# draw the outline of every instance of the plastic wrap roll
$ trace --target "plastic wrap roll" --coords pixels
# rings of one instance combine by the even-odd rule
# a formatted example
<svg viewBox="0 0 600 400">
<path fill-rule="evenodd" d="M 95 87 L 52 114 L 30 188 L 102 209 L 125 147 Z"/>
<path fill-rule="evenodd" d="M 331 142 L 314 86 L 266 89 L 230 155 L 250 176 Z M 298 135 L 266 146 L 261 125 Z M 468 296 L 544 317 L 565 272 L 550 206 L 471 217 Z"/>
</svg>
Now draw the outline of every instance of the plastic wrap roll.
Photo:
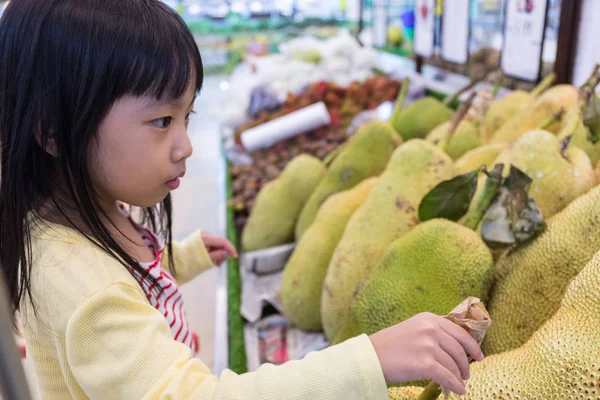
<svg viewBox="0 0 600 400">
<path fill-rule="evenodd" d="M 242 133 L 241 138 L 242 144 L 245 149 L 250 152 L 262 148 L 267 148 L 279 141 L 284 140 L 305 132 L 330 124 L 331 120 L 327 108 L 323 102 L 319 102 L 253 128 L 249 129 Z"/>
</svg>

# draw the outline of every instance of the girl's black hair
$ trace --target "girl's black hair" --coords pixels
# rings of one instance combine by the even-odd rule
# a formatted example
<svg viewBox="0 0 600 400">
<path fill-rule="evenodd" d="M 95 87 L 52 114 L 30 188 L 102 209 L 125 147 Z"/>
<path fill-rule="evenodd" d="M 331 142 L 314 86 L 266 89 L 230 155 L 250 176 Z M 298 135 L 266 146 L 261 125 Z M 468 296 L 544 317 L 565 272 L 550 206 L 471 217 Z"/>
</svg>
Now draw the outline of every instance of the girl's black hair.
<svg viewBox="0 0 600 400">
<path fill-rule="evenodd" d="M 183 96 L 191 83 L 200 92 L 203 80 L 202 63 L 198 48 L 190 31 L 176 12 L 158 0 L 12 0 L 0 21 L 0 112 L 1 171 L 0 188 L 0 265 L 7 281 L 14 311 L 18 311 L 25 296 L 34 304 L 31 292 L 32 255 L 31 234 L 33 216 L 40 216 L 40 210 L 48 204 L 73 227 L 103 250 L 117 258 L 141 284 L 146 283 L 158 287 L 155 280 L 124 251 L 112 236 L 102 217 L 106 217 L 90 179 L 90 160 L 99 127 L 116 100 L 126 95 L 151 96 L 160 100 L 174 100 Z M 159 206 L 143 209 L 143 220 L 164 237 L 170 259 L 170 266 L 174 267 L 171 248 L 171 200 L 168 196 Z M 64 188 L 63 193 L 56 192 L 59 187 Z M 47 152 L 49 143 L 54 151 Z"/>
</svg>

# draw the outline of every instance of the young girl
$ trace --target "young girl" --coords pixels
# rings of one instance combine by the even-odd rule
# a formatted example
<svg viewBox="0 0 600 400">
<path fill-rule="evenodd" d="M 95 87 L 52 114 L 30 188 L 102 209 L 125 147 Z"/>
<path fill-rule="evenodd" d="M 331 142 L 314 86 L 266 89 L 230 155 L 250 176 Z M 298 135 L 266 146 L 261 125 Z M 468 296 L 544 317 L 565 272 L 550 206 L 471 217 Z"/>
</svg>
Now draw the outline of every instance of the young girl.
<svg viewBox="0 0 600 400">
<path fill-rule="evenodd" d="M 171 242 L 171 200 L 168 192 L 177 188 L 193 149 L 186 132 L 188 120 L 203 79 L 201 58 L 193 37 L 179 16 L 157 0 L 12 0 L 0 23 L 0 140 L 2 147 L 0 193 L 0 263 L 11 292 L 13 309 L 21 315 L 29 355 L 33 359 L 44 399 L 380 399 L 387 399 L 386 383 L 430 378 L 462 395 L 469 372 L 467 354 L 480 361 L 483 357 L 475 341 L 464 330 L 438 316 L 425 313 L 369 337 L 364 335 L 281 366 L 265 365 L 255 372 L 239 376 L 227 370 L 218 380 L 194 354 L 195 347 L 177 286 L 236 253 L 229 242 L 198 232 L 180 244 Z"/>
</svg>

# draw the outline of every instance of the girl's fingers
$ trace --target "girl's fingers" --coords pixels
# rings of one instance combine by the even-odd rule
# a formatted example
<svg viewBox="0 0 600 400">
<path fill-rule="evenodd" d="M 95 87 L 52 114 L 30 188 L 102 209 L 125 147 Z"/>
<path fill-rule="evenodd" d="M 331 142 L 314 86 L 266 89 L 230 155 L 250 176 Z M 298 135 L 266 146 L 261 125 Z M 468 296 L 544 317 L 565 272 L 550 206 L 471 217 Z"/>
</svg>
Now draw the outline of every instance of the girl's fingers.
<svg viewBox="0 0 600 400">
<path fill-rule="evenodd" d="M 436 361 L 449 371 L 455 376 L 457 380 L 461 381 L 463 380 L 461 374 L 460 370 L 457 364 L 453 358 L 446 352 L 440 348 L 436 348 L 434 355 Z"/>
<path fill-rule="evenodd" d="M 204 243 L 206 247 L 210 249 L 215 250 L 225 249 L 233 258 L 237 258 L 238 256 L 237 252 L 234 246 L 227 239 L 223 238 L 218 238 L 208 235 L 204 237 Z"/>
<path fill-rule="evenodd" d="M 440 322 L 440 328 L 445 332 L 454 338 L 465 350 L 474 360 L 481 361 L 485 358 L 482 352 L 478 343 L 469 335 L 467 331 L 454 323 L 443 318 Z"/>
<path fill-rule="evenodd" d="M 441 386 L 450 390 L 458 395 L 462 395 L 466 394 L 466 390 L 464 382 L 460 380 L 451 372 L 447 369 L 441 364 L 436 362 L 431 366 L 430 371 L 430 376 L 425 377 L 436 382 Z"/>
<path fill-rule="evenodd" d="M 443 351 L 453 359 L 455 363 L 458 367 L 460 374 L 463 380 L 468 380 L 470 376 L 469 371 L 469 364 L 468 360 L 467 355 L 464 349 L 457 340 L 448 334 L 442 331 L 439 340 L 440 346 Z"/>
</svg>

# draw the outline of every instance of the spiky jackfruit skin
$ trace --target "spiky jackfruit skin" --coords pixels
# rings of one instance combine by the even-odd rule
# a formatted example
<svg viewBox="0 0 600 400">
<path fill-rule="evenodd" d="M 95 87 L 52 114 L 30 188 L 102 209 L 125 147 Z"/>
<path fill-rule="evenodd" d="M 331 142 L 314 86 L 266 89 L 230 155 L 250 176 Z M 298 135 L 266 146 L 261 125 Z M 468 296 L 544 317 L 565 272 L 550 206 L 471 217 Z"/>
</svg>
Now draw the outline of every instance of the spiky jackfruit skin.
<svg viewBox="0 0 600 400">
<path fill-rule="evenodd" d="M 600 254 L 596 254 L 570 284 L 558 311 L 522 346 L 516 349 L 488 357 L 483 361 L 471 365 L 471 377 L 466 383 L 467 394 L 463 396 L 451 395 L 452 400 L 522 399 L 537 400 L 600 399 L 600 289 Z"/>
<path fill-rule="evenodd" d="M 414 400 L 418 399 L 419 395 L 422 393 L 423 389 L 422 387 L 397 387 L 393 388 L 388 388 L 388 400 Z"/>
<path fill-rule="evenodd" d="M 352 189 L 338 193 L 328 198 L 319 210 L 315 221 L 310 227 L 297 245 L 284 270 L 281 285 L 280 296 L 285 314 L 289 321 L 300 329 L 311 331 L 318 331 L 322 329 L 321 316 L 321 297 L 324 280 L 331 257 L 341 237 L 350 218 L 367 197 L 377 181 L 377 178 L 371 178 L 364 181 Z"/>
<path fill-rule="evenodd" d="M 319 159 L 305 154 L 301 154 L 290 161 L 280 176 L 268 184 L 259 192 L 256 201 L 242 235 L 242 248 L 246 251 L 252 251 L 276 246 L 293 242 L 295 225 L 302 208 L 325 174 L 326 169 Z"/>
<path fill-rule="evenodd" d="M 323 289 L 322 302 L 322 315 L 324 331 L 329 340 L 333 340 L 340 331 L 346 318 L 352 295 L 360 281 L 370 273 L 391 243 L 410 230 L 419 223 L 418 210 L 422 198 L 434 187 L 441 182 L 455 176 L 455 170 L 453 162 L 447 154 L 423 140 L 417 139 L 408 142 L 398 148 L 394 153 L 387 168 L 365 201 L 351 218 L 330 262 Z"/>
<path fill-rule="evenodd" d="M 358 286 L 351 303 L 344 330 L 345 337 L 340 337 L 340 341 L 365 333 L 371 334 L 408 319 L 421 312 L 430 312 L 440 315 L 447 314 L 466 298 L 472 296 L 486 301 L 491 284 L 493 260 L 490 251 L 475 231 L 446 219 L 435 219 L 423 223 L 392 243 L 371 274 Z"/>
<path fill-rule="evenodd" d="M 575 146 L 583 150 L 589 156 L 592 165 L 596 165 L 600 159 L 600 141 L 594 144 L 587 138 L 591 131 L 583 124 L 583 120 L 578 115 L 578 106 L 574 105 L 568 112 L 563 122 L 563 129 L 559 132 L 558 136 L 561 141 L 571 135 L 572 137 L 570 146 Z M 579 119 L 575 133 L 570 132 L 567 127 L 569 125 L 569 121 L 574 118 Z"/>
<path fill-rule="evenodd" d="M 526 108 L 512 117 L 499 128 L 490 139 L 490 144 L 505 143 L 510 143 L 517 139 L 522 135 L 528 131 L 540 128 L 544 123 L 561 112 L 565 114 L 573 105 L 577 103 L 578 95 L 577 89 L 570 85 L 558 85 L 548 90 L 535 101 L 532 106 Z M 547 127 L 546 130 L 555 134 L 560 130 L 563 115 L 561 119 Z"/>
<path fill-rule="evenodd" d="M 393 152 L 400 140 L 389 123 L 376 121 L 365 124 L 359 130 L 349 141 L 347 147 L 336 157 L 322 180 L 312 194 L 303 209 L 297 223 L 295 233 L 297 242 L 313 222 L 320 207 L 329 196 L 353 187 L 365 179 L 379 175 L 384 171 Z"/>
<path fill-rule="evenodd" d="M 456 162 L 456 166 L 458 174 L 464 174 L 470 172 L 485 166 L 489 171 L 493 165 L 493 163 L 501 152 L 508 146 L 504 144 L 492 144 L 490 145 L 484 145 L 469 151 L 462 155 Z"/>
<path fill-rule="evenodd" d="M 405 141 L 416 138 L 424 138 L 435 128 L 442 123 L 450 120 L 455 112 L 435 98 L 429 97 L 424 97 L 408 105 L 391 123 L 397 132 Z"/>
<path fill-rule="evenodd" d="M 535 97 L 531 94 L 524 91 L 518 90 L 510 93 L 504 97 L 491 103 L 488 110 L 485 115 L 484 125 L 488 135 L 492 135 L 506 122 L 521 111 L 531 106 L 535 101 Z"/>
<path fill-rule="evenodd" d="M 484 142 L 476 126 L 470 120 L 464 120 L 459 125 L 451 140 L 447 145 L 445 151 L 454 160 L 456 160 L 469 151 L 482 146 Z M 438 125 L 427 135 L 426 140 L 432 144 L 436 145 L 445 138 L 451 125 L 450 121 Z"/>
<path fill-rule="evenodd" d="M 573 201 L 568 207 L 548 220 L 546 231 L 533 241 L 502 258 L 495 267 L 495 281 L 490 297 L 488 308 L 494 322 L 486 336 L 483 346 L 485 354 L 496 354 L 519 347 L 527 341 L 559 308 L 568 284 L 600 249 L 600 187 L 596 187 L 586 194 Z"/>
<path fill-rule="evenodd" d="M 533 179 L 529 193 L 535 201 L 546 219 L 565 208 L 569 203 L 592 188 L 594 184 L 594 172 L 588 156 L 582 150 L 571 146 L 561 153 L 561 143 L 556 136 L 546 131 L 535 130 L 526 133 L 513 143 L 499 155 L 494 164 L 505 163 L 505 175 L 509 172 L 509 163 L 520 169 Z"/>
</svg>

